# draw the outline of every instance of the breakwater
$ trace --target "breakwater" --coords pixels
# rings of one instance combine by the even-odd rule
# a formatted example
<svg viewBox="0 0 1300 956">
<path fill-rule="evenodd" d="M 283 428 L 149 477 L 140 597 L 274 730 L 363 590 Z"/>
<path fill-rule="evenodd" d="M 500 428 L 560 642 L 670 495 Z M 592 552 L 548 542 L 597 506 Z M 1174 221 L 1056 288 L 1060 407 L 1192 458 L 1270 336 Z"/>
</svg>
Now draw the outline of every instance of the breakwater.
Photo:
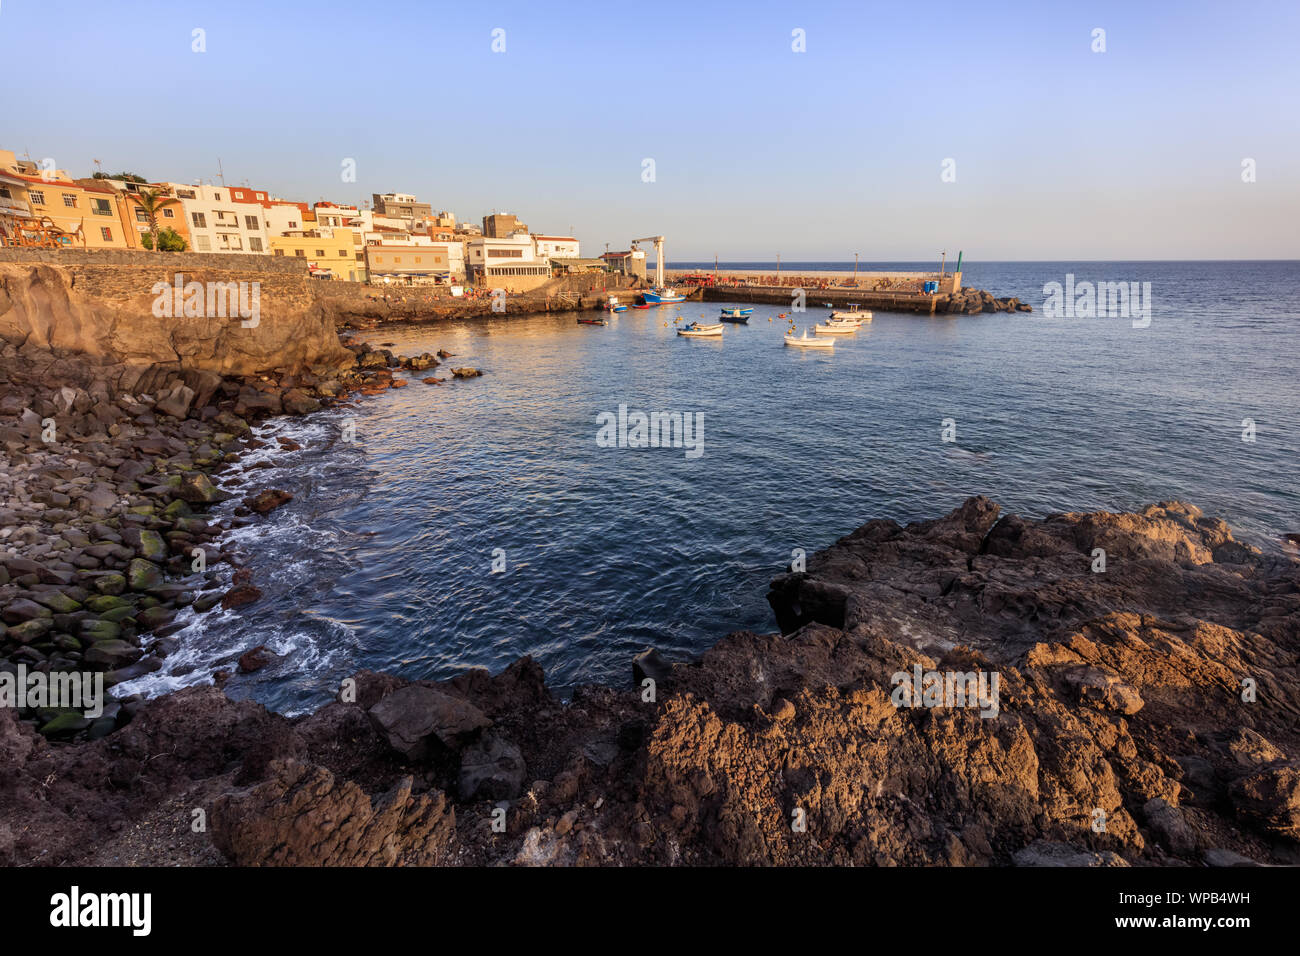
<svg viewBox="0 0 1300 956">
<path fill-rule="evenodd" d="M 899 292 L 865 291 L 861 289 L 821 288 L 810 290 L 786 287 L 737 285 L 701 287 L 704 301 L 725 302 L 742 302 L 775 305 L 793 308 L 798 303 L 807 309 L 828 304 L 836 308 L 856 304 L 870 310 L 922 314 L 974 314 L 988 312 L 1029 312 L 1032 307 L 1016 298 L 999 298 L 983 290 L 963 289 L 957 294 L 934 294 Z"/>
</svg>

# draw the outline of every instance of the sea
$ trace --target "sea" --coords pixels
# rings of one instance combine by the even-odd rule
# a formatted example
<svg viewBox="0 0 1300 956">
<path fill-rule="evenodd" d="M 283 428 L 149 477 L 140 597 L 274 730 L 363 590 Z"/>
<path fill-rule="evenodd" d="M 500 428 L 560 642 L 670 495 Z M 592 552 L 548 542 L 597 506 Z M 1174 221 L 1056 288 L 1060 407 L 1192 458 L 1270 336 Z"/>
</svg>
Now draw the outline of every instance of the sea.
<svg viewBox="0 0 1300 956">
<path fill-rule="evenodd" d="M 257 429 L 269 445 L 243 458 L 240 492 L 276 487 L 293 492 L 293 502 L 230 533 L 265 596 L 240 610 L 182 614 L 179 647 L 159 671 L 119 689 L 151 695 L 210 680 L 250 648 L 265 644 L 279 659 L 259 672 L 231 676 L 226 693 L 296 715 L 334 697 L 342 679 L 362 668 L 440 680 L 475 666 L 498 671 L 525 654 L 537 660 L 560 695 L 588 682 L 630 687 L 632 657 L 649 646 L 678 661 L 697 655 L 729 631 L 775 631 L 765 592 L 798 555 L 824 548 L 874 517 L 912 522 L 945 514 L 971 495 L 989 495 L 1009 513 L 1038 517 L 1067 510 L 1127 511 L 1174 498 L 1227 520 L 1237 536 L 1264 550 L 1283 550 L 1283 534 L 1300 532 L 1300 267 L 1296 261 L 1144 262 L 963 262 L 963 284 L 1029 302 L 1035 311 L 953 317 L 876 312 L 872 322 L 825 353 L 783 346 L 791 322 L 801 333 L 828 314 L 812 292 L 805 312 L 757 304 L 749 321 L 712 340 L 678 337 L 681 321 L 716 322 L 721 303 L 689 302 L 621 313 L 606 327 L 578 324 L 573 313 L 387 326 L 363 337 L 405 355 L 444 349 L 454 354 L 443 366 L 477 366 L 483 377 L 424 385 L 433 372 L 406 373 L 410 386 L 302 418 L 270 421 Z M 1119 281 L 1145 293 L 1146 315 L 1087 314 L 1087 309 L 1046 309 L 1053 287 Z M 638 413 L 668 424 L 658 447 L 639 447 Z M 853 263 L 784 262 L 781 272 L 852 270 Z M 863 263 L 861 271 L 932 270 L 938 263 Z M 719 267 L 773 273 L 776 263 L 732 263 Z M 303 445 L 285 453 L 273 439 L 284 436 Z M 712 268 L 712 263 L 678 262 L 672 268 Z"/>
</svg>

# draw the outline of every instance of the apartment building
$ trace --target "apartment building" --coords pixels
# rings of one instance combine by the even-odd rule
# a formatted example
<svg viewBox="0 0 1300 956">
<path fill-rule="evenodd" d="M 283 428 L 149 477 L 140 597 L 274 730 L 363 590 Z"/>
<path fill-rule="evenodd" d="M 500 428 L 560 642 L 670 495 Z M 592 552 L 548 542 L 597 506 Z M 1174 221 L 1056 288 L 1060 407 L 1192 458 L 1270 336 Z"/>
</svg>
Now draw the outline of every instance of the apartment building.
<svg viewBox="0 0 1300 956">
<path fill-rule="evenodd" d="M 180 202 L 184 210 L 187 227 L 192 237 L 191 248 L 193 252 L 270 254 L 269 238 L 264 207 L 256 202 L 239 201 L 232 197 L 230 188 L 222 186 L 167 183 L 172 193 Z"/>
<path fill-rule="evenodd" d="M 66 171 L 42 169 L 33 163 L 19 160 L 12 151 L 0 150 L 0 244 L 52 244 L 91 249 L 128 249 L 138 247 L 137 233 L 127 203 L 116 190 L 97 181 L 76 181 Z"/>
<path fill-rule="evenodd" d="M 268 240 L 272 256 L 290 256 L 306 260 L 310 274 L 318 278 L 365 282 L 366 278 L 365 264 L 357 260 L 356 232 L 347 228 L 319 228 L 311 230 L 301 230 L 281 236 L 271 236 Z"/>
</svg>

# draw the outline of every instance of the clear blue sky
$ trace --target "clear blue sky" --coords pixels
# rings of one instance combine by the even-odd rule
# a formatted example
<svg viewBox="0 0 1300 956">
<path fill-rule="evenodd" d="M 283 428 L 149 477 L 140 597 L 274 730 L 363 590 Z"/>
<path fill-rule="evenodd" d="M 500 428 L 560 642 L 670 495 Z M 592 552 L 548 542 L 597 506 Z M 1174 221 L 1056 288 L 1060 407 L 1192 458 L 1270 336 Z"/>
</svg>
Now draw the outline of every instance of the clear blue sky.
<svg viewBox="0 0 1300 956">
<path fill-rule="evenodd" d="M 296 200 L 358 202 L 374 192 L 408 191 L 471 222 L 494 209 L 516 213 L 536 231 L 576 232 L 590 254 L 663 232 L 671 259 L 852 259 L 930 259 L 944 246 L 974 259 L 1300 258 L 1300 5 L 1295 2 L 881 3 L 605 3 L 204 0 L 0 0 L 0 38 L 9 60 L 0 89 L 0 145 L 88 176 L 97 157 L 106 171 L 135 170 L 155 180 L 216 179 L 218 156 L 231 184 L 246 182 Z M 1257 182 L 1241 182 L 1242 159 L 1257 160 Z M 341 182 L 340 163 L 356 159 L 357 183 Z M 191 52 L 194 28 L 206 30 L 206 53 Z M 506 52 L 491 52 L 493 28 L 505 29 Z M 642 159 L 655 160 L 656 182 L 642 183 Z M 941 163 L 955 159 L 956 182 L 941 182 Z M 806 53 L 790 49 L 795 28 L 806 31 Z M 1097 27 L 1106 29 L 1106 53 L 1091 50 Z"/>
</svg>

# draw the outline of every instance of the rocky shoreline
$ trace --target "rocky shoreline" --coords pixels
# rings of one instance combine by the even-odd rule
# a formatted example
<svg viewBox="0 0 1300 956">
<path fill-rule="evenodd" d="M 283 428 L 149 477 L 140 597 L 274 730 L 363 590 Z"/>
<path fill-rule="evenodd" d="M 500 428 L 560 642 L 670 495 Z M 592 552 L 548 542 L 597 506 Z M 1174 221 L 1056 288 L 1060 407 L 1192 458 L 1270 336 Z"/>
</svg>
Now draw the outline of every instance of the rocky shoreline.
<svg viewBox="0 0 1300 956">
<path fill-rule="evenodd" d="M 107 689 L 160 668 L 162 659 L 175 650 L 178 611 L 240 607 L 261 596 L 243 557 L 222 542 L 222 535 L 289 501 L 291 495 L 274 489 L 244 496 L 230 519 L 214 520 L 208 508 L 241 495 L 241 479 L 226 472 L 246 454 L 264 446 L 253 434 L 255 424 L 272 416 L 309 414 L 326 407 L 349 408 L 351 401 L 408 384 L 395 369 L 421 373 L 430 384 L 482 374 L 473 368 L 441 369 L 438 355 L 403 357 L 361 342 L 344 348 L 349 361 L 297 371 L 227 379 L 213 373 L 132 368 L 86 355 L 66 356 L 29 344 L 0 346 L 0 440 L 7 454 L 0 475 L 0 667 L 3 671 L 100 673 Z M 128 723 L 143 704 L 137 696 L 111 701 L 94 721 L 71 708 L 25 707 L 18 715 L 46 737 L 97 739 Z M 246 671 L 260 666 L 262 655 L 247 656 L 239 664 Z M 292 440 L 278 440 L 283 454 L 297 450 Z"/>
<path fill-rule="evenodd" d="M 496 676 L 477 669 L 440 683 L 360 672 L 316 713 L 291 720 L 209 686 L 121 704 L 112 717 L 82 727 L 73 717 L 0 710 L 0 864 L 396 865 L 1244 865 L 1300 863 L 1300 675 L 1300 563 L 1235 542 L 1226 525 L 1176 501 L 1131 514 L 1069 514 L 1029 521 L 974 497 L 947 517 L 906 526 L 876 519 L 773 582 L 769 598 L 783 634 L 730 633 L 695 661 L 668 664 L 651 651 L 636 659 L 629 687 L 581 687 L 566 703 L 551 695 L 538 664 L 525 657 Z M 117 678 L 165 651 L 168 616 L 185 601 L 239 602 L 250 580 L 223 591 L 203 581 L 144 580 L 141 560 L 161 577 L 191 545 L 213 549 L 209 563 L 236 561 L 201 515 L 225 459 L 248 445 L 236 421 L 383 389 L 396 359 L 355 346 L 356 367 L 333 378 L 222 384 L 192 418 L 169 420 L 156 399 L 117 397 L 119 431 L 106 443 L 90 410 L 65 431 L 61 468 L 27 435 L 10 435 L 9 506 L 17 483 L 45 481 L 20 495 L 22 528 L 38 520 L 69 546 L 41 548 L 41 535 L 6 536 L 4 597 L 7 657 L 42 665 L 102 666 Z M 997 674 L 994 714 L 951 700 L 898 700 L 900 674 Z M 64 486 L 80 477 L 104 478 L 118 499 L 111 507 Z M 10 373 L 1 401 L 32 387 Z"/>
</svg>

